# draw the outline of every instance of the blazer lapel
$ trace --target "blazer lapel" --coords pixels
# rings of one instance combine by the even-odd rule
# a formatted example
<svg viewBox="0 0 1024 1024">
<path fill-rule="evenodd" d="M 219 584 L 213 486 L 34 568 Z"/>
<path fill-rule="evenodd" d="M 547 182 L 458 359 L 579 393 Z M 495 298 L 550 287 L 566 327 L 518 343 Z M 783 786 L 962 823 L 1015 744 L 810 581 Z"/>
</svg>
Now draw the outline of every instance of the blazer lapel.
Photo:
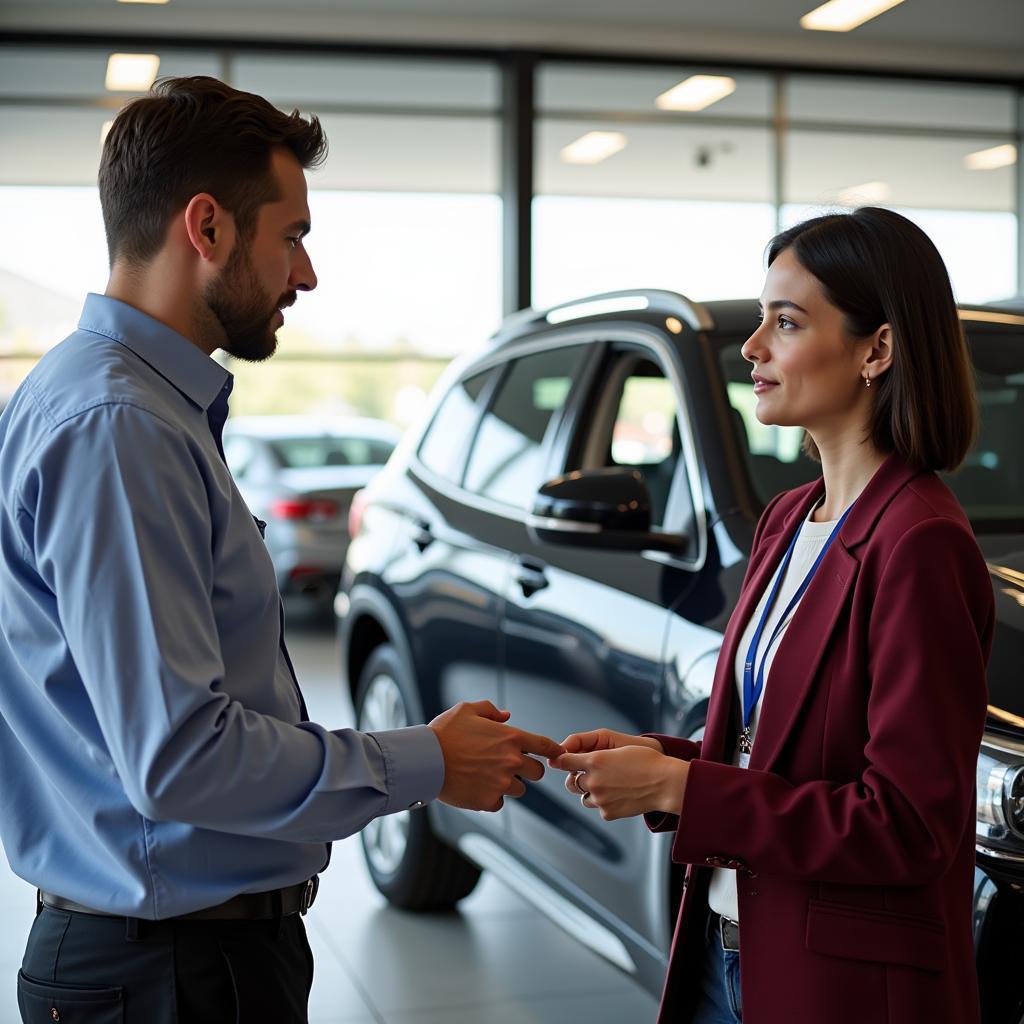
<svg viewBox="0 0 1024 1024">
<path fill-rule="evenodd" d="M 757 726 L 750 764 L 751 769 L 768 769 L 778 756 L 815 682 L 820 661 L 855 580 L 860 563 L 836 538 L 823 559 L 780 642 L 762 698 L 763 704 Z"/>
<path fill-rule="evenodd" d="M 744 584 L 735 609 L 728 622 L 718 660 L 702 745 L 702 759 L 723 762 L 734 730 L 732 708 L 738 701 L 735 673 L 735 660 L 739 643 L 751 616 L 780 563 L 797 525 L 806 515 L 823 491 L 823 484 L 820 480 L 802 502 L 785 517 L 780 532 L 761 541 L 767 550 L 753 574 Z M 742 718 L 742 707 L 736 719 Z"/>
<path fill-rule="evenodd" d="M 762 698 L 763 703 L 751 755 L 750 768 L 768 770 L 778 757 L 815 682 L 822 657 L 856 579 L 861 562 L 852 551 L 868 538 L 880 517 L 899 491 L 921 472 L 907 465 L 897 455 L 890 455 L 874 475 L 856 502 L 847 520 L 822 561 L 779 645 Z M 816 490 L 797 512 L 804 519 L 821 491 Z M 796 526 L 791 517 L 785 535 L 787 544 Z M 772 552 L 776 565 L 780 556 Z"/>
</svg>

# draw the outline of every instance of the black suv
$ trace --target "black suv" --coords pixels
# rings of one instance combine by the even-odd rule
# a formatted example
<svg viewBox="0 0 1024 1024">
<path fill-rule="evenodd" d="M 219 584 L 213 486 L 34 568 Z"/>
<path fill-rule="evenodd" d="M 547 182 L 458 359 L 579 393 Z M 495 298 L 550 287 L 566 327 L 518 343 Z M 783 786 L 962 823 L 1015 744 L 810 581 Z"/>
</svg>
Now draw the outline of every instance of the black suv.
<svg viewBox="0 0 1024 1024">
<path fill-rule="evenodd" d="M 758 515 L 772 495 L 816 477 L 817 467 L 800 454 L 800 430 L 761 425 L 755 418 L 750 367 L 739 354 L 758 317 L 754 300 L 696 304 L 673 292 L 645 291 L 603 295 L 543 312 L 528 310 L 509 318 L 488 346 L 454 362 L 440 383 L 421 426 L 407 434 L 386 468 L 352 505 L 351 545 L 337 603 L 344 673 L 362 729 L 388 728 L 427 720 L 459 700 L 485 698 L 512 710 L 516 725 L 555 737 L 594 727 L 700 736 L 722 635 L 740 587 Z M 380 819 L 362 833 L 367 864 L 379 889 L 397 906 L 418 910 L 449 907 L 472 890 L 482 868 L 494 871 L 533 904 L 654 992 L 659 992 L 683 873 L 670 865 L 668 837 L 651 835 L 639 819 L 605 823 L 564 790 L 561 772 L 551 772 L 498 815 L 470 814 L 441 805 Z M 962 309 L 979 386 L 983 429 L 966 465 L 949 480 L 973 522 L 993 575 L 999 621 L 990 675 L 990 718 L 979 763 L 975 935 L 987 1023 L 1019 1024 L 1024 1007 L 1021 977 L 1024 863 L 1024 493 L 1024 310 Z"/>
</svg>

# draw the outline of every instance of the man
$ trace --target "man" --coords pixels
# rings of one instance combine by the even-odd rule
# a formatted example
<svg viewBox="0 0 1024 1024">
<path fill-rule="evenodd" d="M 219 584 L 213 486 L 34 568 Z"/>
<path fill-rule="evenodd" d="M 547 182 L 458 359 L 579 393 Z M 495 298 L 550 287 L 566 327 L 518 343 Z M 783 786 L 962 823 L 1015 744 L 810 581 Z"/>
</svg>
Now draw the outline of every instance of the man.
<svg viewBox="0 0 1024 1024">
<path fill-rule="evenodd" d="M 215 1021 L 304 1021 L 313 967 L 301 919 L 329 856 L 329 842 L 360 830 L 371 818 L 439 799 L 463 807 L 494 811 L 544 770 L 528 753 L 557 757 L 559 745 L 503 724 L 509 716 L 486 702 L 457 706 L 427 725 L 369 735 L 309 723 L 283 639 L 283 613 L 261 531 L 235 489 L 220 446 L 232 376 L 209 357 L 218 347 L 247 361 L 271 357 L 286 308 L 318 283 L 302 240 L 311 227 L 304 170 L 323 161 L 327 143 L 319 125 L 208 78 L 167 80 L 120 112 L 104 145 L 99 182 L 112 271 L 105 296 L 89 295 L 78 330 L 41 360 L 0 418 L 0 834 L 13 869 L 41 891 L 18 983 L 24 1020 Z"/>
</svg>

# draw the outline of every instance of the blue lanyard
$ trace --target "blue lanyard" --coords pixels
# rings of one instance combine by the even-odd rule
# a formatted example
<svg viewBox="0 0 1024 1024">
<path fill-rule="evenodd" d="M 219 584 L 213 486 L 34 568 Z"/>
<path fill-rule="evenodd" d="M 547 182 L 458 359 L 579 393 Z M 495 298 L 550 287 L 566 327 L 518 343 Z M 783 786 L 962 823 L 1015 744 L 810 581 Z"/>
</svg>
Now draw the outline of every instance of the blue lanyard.
<svg viewBox="0 0 1024 1024">
<path fill-rule="evenodd" d="M 752 714 L 763 692 L 765 668 L 769 652 L 781 633 L 790 614 L 803 596 L 830 546 L 852 509 L 852 504 L 837 522 L 822 549 L 776 625 L 758 665 L 755 679 L 754 665 L 760 643 L 768 618 L 776 600 L 794 551 L 803 523 L 799 526 L 790 543 L 751 641 L 744 663 L 743 684 L 743 727 L 748 736 Z"/>
</svg>

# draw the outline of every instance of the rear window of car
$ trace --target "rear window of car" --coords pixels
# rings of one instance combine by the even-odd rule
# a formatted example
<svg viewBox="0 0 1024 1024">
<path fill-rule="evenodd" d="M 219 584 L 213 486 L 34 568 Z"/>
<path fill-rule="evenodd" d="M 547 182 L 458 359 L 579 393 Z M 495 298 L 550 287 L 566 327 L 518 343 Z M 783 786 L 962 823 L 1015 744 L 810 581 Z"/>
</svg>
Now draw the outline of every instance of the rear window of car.
<svg viewBox="0 0 1024 1024">
<path fill-rule="evenodd" d="M 386 463 L 394 447 L 391 443 L 380 439 L 359 437 L 312 436 L 272 440 L 269 446 L 282 467 L 300 469 L 330 466 L 374 466 Z"/>
</svg>

